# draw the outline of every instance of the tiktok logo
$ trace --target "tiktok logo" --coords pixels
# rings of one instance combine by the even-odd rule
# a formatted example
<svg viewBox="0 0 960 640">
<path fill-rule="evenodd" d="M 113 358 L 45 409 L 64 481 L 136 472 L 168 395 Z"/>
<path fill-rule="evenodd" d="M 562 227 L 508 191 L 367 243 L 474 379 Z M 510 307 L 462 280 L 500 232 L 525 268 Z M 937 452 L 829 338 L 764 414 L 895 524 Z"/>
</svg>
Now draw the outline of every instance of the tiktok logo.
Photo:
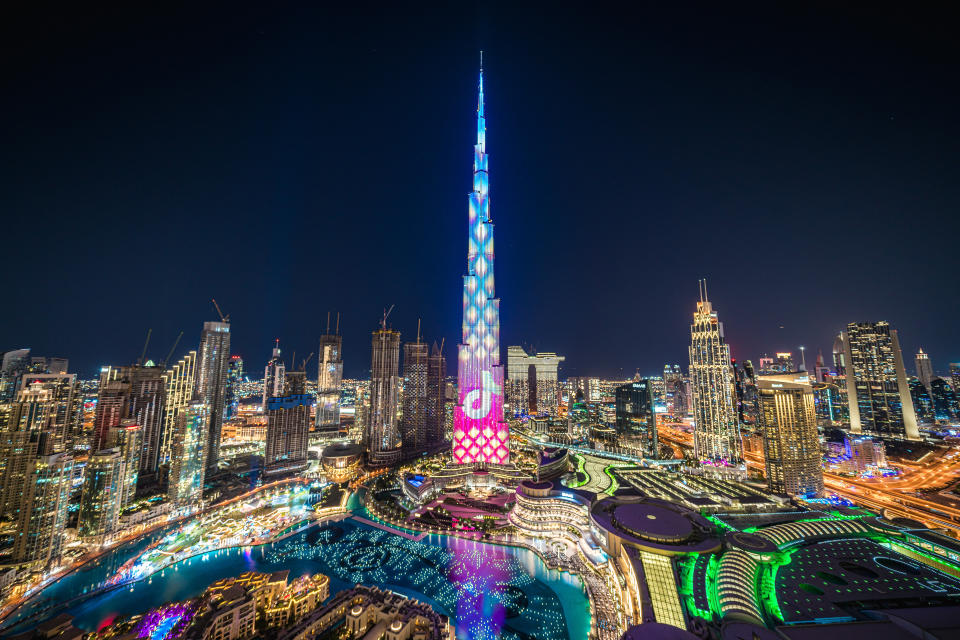
<svg viewBox="0 0 960 640">
<path fill-rule="evenodd" d="M 468 392 L 465 398 L 464 405 L 464 413 L 471 419 L 484 419 L 490 412 L 493 405 L 493 398 L 494 394 L 499 394 L 501 390 L 499 385 L 495 384 L 492 375 L 489 371 L 483 371 L 481 387 Z"/>
</svg>

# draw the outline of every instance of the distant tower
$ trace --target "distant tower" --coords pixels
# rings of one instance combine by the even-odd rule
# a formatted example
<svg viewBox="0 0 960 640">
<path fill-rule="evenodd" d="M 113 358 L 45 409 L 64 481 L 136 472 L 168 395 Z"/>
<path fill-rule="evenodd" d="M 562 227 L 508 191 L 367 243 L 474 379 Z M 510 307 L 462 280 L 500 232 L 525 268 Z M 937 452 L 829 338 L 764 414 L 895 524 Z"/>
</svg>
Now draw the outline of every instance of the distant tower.
<svg viewBox="0 0 960 640">
<path fill-rule="evenodd" d="M 367 419 L 366 439 L 369 454 L 368 459 L 371 466 L 379 467 L 392 465 L 400 460 L 401 452 L 401 444 L 397 424 L 399 381 L 399 359 L 400 333 L 387 328 L 385 314 L 380 329 L 372 333 L 372 349 L 370 395 L 370 409 Z"/>
<path fill-rule="evenodd" d="M 285 363 L 280 359 L 281 352 L 279 345 L 279 339 L 277 339 L 272 352 L 272 357 L 265 367 L 263 398 L 262 402 L 263 406 L 263 411 L 266 412 L 268 403 L 271 398 L 283 396 L 284 391 L 285 369 Z"/>
<path fill-rule="evenodd" d="M 446 361 L 440 346 L 434 341 L 427 364 L 426 415 L 425 419 L 426 441 L 430 447 L 443 441 L 445 437 L 446 399 Z"/>
<path fill-rule="evenodd" d="M 489 211 L 488 186 L 488 157 L 486 153 L 483 89 L 483 74 L 481 68 L 477 114 L 477 142 L 474 148 L 473 189 L 469 197 L 467 270 L 463 278 L 463 306 L 461 342 L 458 349 L 458 402 L 454 410 L 452 454 L 455 462 L 461 464 L 488 463 L 506 464 L 509 460 L 509 427 L 503 418 L 503 394 L 504 372 L 500 362 L 500 339 L 499 300 L 496 296 L 494 282 L 494 226 Z"/>
<path fill-rule="evenodd" d="M 911 439 L 919 439 L 916 417 L 904 367 L 897 331 L 890 328 L 889 322 L 850 323 L 842 335 L 846 365 L 846 380 L 851 432 Z"/>
<path fill-rule="evenodd" d="M 691 345 L 689 349 L 690 371 L 695 426 L 694 431 L 694 451 L 697 458 L 715 463 L 738 466 L 742 464 L 741 446 L 734 390 L 730 350 L 724 339 L 723 327 L 707 296 L 706 281 L 700 281 L 700 296 L 691 327 Z"/>
<path fill-rule="evenodd" d="M 198 367 L 195 381 L 197 398 L 209 407 L 209 426 L 207 432 L 206 457 L 206 476 L 212 476 L 217 472 L 220 455 L 220 444 L 225 402 L 227 375 L 230 350 L 230 324 L 225 319 L 220 322 L 204 322 L 198 356 Z"/>
<path fill-rule="evenodd" d="M 757 382 L 760 410 L 758 416 L 759 425 L 762 429 L 768 486 L 771 492 L 806 497 L 820 497 L 823 492 L 822 456 L 816 420 L 813 389 L 809 377 L 804 371 L 800 373 L 759 376 Z"/>
<path fill-rule="evenodd" d="M 929 392 L 931 383 L 935 377 L 934 374 L 931 361 L 927 353 L 926 354 L 921 347 L 915 357 L 916 370 L 918 379 Z"/>
<path fill-rule="evenodd" d="M 426 425 L 428 378 L 428 359 L 429 349 L 427 344 L 420 339 L 418 323 L 418 333 L 416 341 L 404 344 L 403 385 L 404 390 L 401 429 L 401 437 L 404 456 L 412 456 L 425 450 L 428 444 Z"/>
<path fill-rule="evenodd" d="M 335 437 L 340 435 L 340 411 L 341 387 L 343 370 L 342 351 L 342 338 L 339 333 L 339 314 L 338 312 L 335 333 L 330 333 L 329 313 L 326 333 L 320 337 L 318 365 L 316 424 L 318 434 L 322 437 Z"/>
</svg>

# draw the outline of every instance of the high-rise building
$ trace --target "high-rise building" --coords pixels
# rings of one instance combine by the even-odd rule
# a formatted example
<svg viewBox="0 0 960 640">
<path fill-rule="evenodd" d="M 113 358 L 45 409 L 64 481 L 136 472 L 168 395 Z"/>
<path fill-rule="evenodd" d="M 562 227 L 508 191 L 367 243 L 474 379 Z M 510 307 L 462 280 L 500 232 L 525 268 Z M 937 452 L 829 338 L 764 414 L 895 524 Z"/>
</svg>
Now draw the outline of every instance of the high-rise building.
<svg viewBox="0 0 960 640">
<path fill-rule="evenodd" d="M 43 425 L 38 427 L 51 435 L 51 451 L 65 451 L 72 450 L 75 437 L 79 434 L 82 416 L 82 399 L 77 389 L 76 375 L 63 373 L 24 373 L 18 385 L 17 402 L 38 402 L 43 404 Z"/>
<path fill-rule="evenodd" d="M 342 349 L 342 338 L 339 334 L 339 314 L 337 314 L 336 332 L 331 335 L 328 314 L 327 332 L 320 337 L 318 367 L 316 422 L 317 431 L 320 437 L 333 437 L 341 435 L 340 416 L 341 385 L 343 372 Z"/>
<path fill-rule="evenodd" d="M 458 348 L 458 400 L 454 413 L 452 452 L 455 462 L 460 464 L 489 463 L 506 464 L 509 460 L 509 427 L 503 418 L 503 396 L 504 372 L 500 362 L 500 339 L 499 300 L 496 296 L 494 282 L 494 225 L 490 216 L 488 193 L 488 157 L 486 151 L 483 88 L 483 74 L 481 68 L 477 114 L 477 142 L 474 148 L 473 189 L 469 197 L 467 270 L 464 276 L 462 328 L 461 342 Z"/>
<path fill-rule="evenodd" d="M 658 458 L 658 444 L 654 392 L 649 380 L 643 380 L 628 383 L 617 387 L 615 393 L 616 429 L 622 443 L 628 446 L 638 447 L 645 457 Z"/>
<path fill-rule="evenodd" d="M 385 317 L 380 329 L 372 333 L 372 348 L 370 398 L 370 409 L 367 416 L 366 435 L 369 463 L 373 466 L 388 466 L 399 461 L 401 456 L 401 442 L 397 425 L 398 414 L 400 333 L 387 328 Z"/>
<path fill-rule="evenodd" d="M 12 561 L 20 563 L 31 563 L 40 570 L 56 564 L 62 552 L 74 467 L 74 458 L 69 452 L 38 456 L 30 469 L 19 502 L 12 551 Z"/>
<path fill-rule="evenodd" d="M 912 439 L 919 439 L 917 423 L 903 362 L 897 331 L 890 328 L 889 322 L 850 323 L 842 334 L 846 372 L 846 383 L 851 432 Z"/>
<path fill-rule="evenodd" d="M 28 390 L 18 395 L 22 399 L 11 404 L 0 404 L 0 419 L 3 423 L 0 427 L 0 518 L 16 520 L 22 507 L 21 500 L 33 475 L 37 463 L 40 458 L 54 453 L 54 436 L 49 430 L 50 422 L 49 417 L 52 404 L 47 390 Z"/>
<path fill-rule="evenodd" d="M 445 438 L 446 424 L 446 367 L 446 360 L 439 346 L 434 342 L 427 363 L 427 371 L 425 419 L 426 443 L 432 445 L 443 442 Z"/>
<path fill-rule="evenodd" d="M 230 324 L 225 321 L 204 323 L 198 355 L 198 362 L 195 382 L 197 398 L 209 408 L 209 426 L 207 431 L 206 462 L 207 469 L 205 473 L 207 477 L 214 475 L 218 470 L 219 454 L 225 399 L 227 374 L 230 351 Z"/>
<path fill-rule="evenodd" d="M 937 420 L 955 420 L 960 412 L 960 407 L 958 407 L 958 399 L 955 391 L 951 385 L 944 379 L 937 377 L 932 380 L 930 394 L 934 409 L 935 416 Z"/>
<path fill-rule="evenodd" d="M 121 451 L 115 448 L 101 450 L 91 454 L 85 467 L 83 489 L 78 519 L 78 535 L 83 541 L 96 544 L 107 542 L 117 526 L 124 490 L 122 485 L 123 457 Z"/>
<path fill-rule="evenodd" d="M 308 461 L 308 455 L 310 416 L 311 409 L 315 403 L 315 397 L 311 394 L 306 393 L 306 375 L 304 371 L 285 372 L 285 385 L 281 395 L 269 399 L 266 408 L 268 420 L 265 449 L 265 470 L 267 474 L 296 471 L 306 468 Z"/>
<path fill-rule="evenodd" d="M 109 366 L 101 369 L 100 383 L 91 451 L 97 451 L 110 447 L 110 430 L 120 425 L 121 421 L 130 419 L 142 427 L 142 452 L 140 456 L 140 474 L 155 474 L 158 468 L 163 437 L 165 389 L 163 369 L 149 361 L 144 365 L 113 367 Z"/>
<path fill-rule="evenodd" d="M 742 463 L 741 446 L 733 379 L 733 370 L 729 346 L 725 343 L 723 327 L 707 296 L 705 280 L 700 282 L 700 296 L 691 327 L 691 345 L 689 349 L 690 375 L 695 425 L 694 430 L 694 451 L 697 458 L 716 464 L 738 466 Z"/>
<path fill-rule="evenodd" d="M 239 405 L 239 386 L 243 381 L 243 359 L 238 355 L 235 354 L 230 356 L 228 363 L 226 394 L 224 415 L 226 420 L 231 419 L 237 416 Z"/>
<path fill-rule="evenodd" d="M 507 400 L 511 412 L 515 415 L 533 414 L 538 415 L 557 415 L 559 400 L 558 367 L 565 358 L 554 353 L 540 353 L 529 355 L 521 346 L 510 346 L 507 350 L 507 375 L 508 379 Z"/>
<path fill-rule="evenodd" d="M 264 373 L 263 408 L 265 412 L 269 400 L 274 397 L 279 397 L 284 395 L 285 374 L 285 365 L 281 358 L 281 351 L 279 347 L 279 339 L 277 339 L 273 349 L 271 358 L 266 365 Z"/>
<path fill-rule="evenodd" d="M 404 457 L 412 456 L 424 451 L 428 445 L 426 423 L 428 379 L 427 381 L 429 349 L 427 343 L 421 340 L 418 332 L 417 341 L 404 343 L 403 380 L 403 398 L 401 427 L 401 438 Z"/>
<path fill-rule="evenodd" d="M 168 497 L 175 510 L 199 506 L 202 499 L 207 456 L 206 449 L 209 440 L 208 431 L 211 411 L 204 402 L 191 402 L 182 410 L 178 412 L 175 433 L 173 440 L 168 489 Z"/>
<path fill-rule="evenodd" d="M 141 466 L 141 452 L 143 448 L 143 428 L 133 420 L 122 420 L 120 425 L 111 429 L 111 441 L 110 446 L 119 450 L 122 458 L 121 483 L 121 494 L 120 509 L 124 509 L 134 501 L 139 473 Z"/>
<path fill-rule="evenodd" d="M 949 369 L 951 381 L 951 384 L 954 389 L 960 389 L 960 363 L 949 363 Z"/>
<path fill-rule="evenodd" d="M 819 497 L 823 492 L 822 454 L 817 427 L 813 390 L 810 376 L 805 372 L 760 376 L 756 379 L 760 405 L 758 421 L 763 437 L 767 481 L 770 492 L 783 493 L 805 497 Z"/>
<path fill-rule="evenodd" d="M 908 382 L 916 416 L 919 422 L 932 422 L 936 420 L 935 411 L 935 407 L 928 388 L 916 377 L 911 377 Z"/>
<path fill-rule="evenodd" d="M 921 347 L 915 357 L 915 362 L 917 377 L 923 385 L 929 392 L 930 384 L 935 377 L 933 372 L 932 363 L 928 354 L 924 352 Z"/>
<path fill-rule="evenodd" d="M 576 399 L 578 390 L 582 395 L 582 402 L 600 402 L 600 382 L 599 378 L 593 377 L 573 377 L 568 379 L 570 385 Z"/>
<path fill-rule="evenodd" d="M 170 465 L 174 443 L 173 436 L 177 433 L 180 415 L 186 411 L 194 396 L 197 355 L 197 351 L 190 351 L 186 356 L 165 372 L 163 377 L 165 398 L 161 432 L 162 436 L 160 448 L 160 463 Z"/>
<path fill-rule="evenodd" d="M 688 412 L 690 407 L 689 388 L 688 382 L 683 375 L 679 364 L 671 365 L 668 364 L 664 366 L 664 375 L 665 401 L 667 413 L 676 416 L 685 416 Z"/>
<path fill-rule="evenodd" d="M 27 372 L 30 364 L 30 348 L 11 350 L 3 353 L 2 360 L 0 363 L 0 403 L 10 402 L 14 400 L 17 389 L 17 384 L 21 375 Z"/>
</svg>

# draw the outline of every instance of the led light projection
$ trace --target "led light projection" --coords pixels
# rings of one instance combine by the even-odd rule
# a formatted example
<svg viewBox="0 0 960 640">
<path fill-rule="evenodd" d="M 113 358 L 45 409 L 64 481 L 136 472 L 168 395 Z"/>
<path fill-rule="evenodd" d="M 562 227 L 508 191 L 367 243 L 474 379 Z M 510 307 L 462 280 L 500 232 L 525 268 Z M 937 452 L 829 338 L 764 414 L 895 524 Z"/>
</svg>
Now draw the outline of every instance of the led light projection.
<svg viewBox="0 0 960 640">
<path fill-rule="evenodd" d="M 499 299 L 495 298 L 493 226 L 489 213 L 488 184 L 488 160 L 485 148 L 485 124 L 483 94 L 483 73 L 481 67 L 479 85 L 477 142 L 474 155 L 473 190 L 469 197 L 469 229 L 467 271 L 464 277 L 462 341 L 458 349 L 458 404 L 455 409 L 452 454 L 457 463 L 491 463 L 504 464 L 509 461 L 509 429 L 503 418 L 503 368 L 500 364 L 499 326 Z"/>
</svg>

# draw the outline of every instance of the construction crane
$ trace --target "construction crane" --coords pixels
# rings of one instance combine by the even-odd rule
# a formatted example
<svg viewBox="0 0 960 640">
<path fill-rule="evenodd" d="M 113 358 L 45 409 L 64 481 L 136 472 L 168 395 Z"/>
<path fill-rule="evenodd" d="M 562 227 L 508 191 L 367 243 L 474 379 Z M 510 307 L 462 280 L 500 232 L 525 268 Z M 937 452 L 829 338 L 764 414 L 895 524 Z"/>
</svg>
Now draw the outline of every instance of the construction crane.
<svg viewBox="0 0 960 640">
<path fill-rule="evenodd" d="M 169 352 L 166 357 L 160 365 L 165 368 L 170 359 L 173 355 L 176 348 L 179 342 L 185 332 L 181 331 L 174 342 Z"/>
<path fill-rule="evenodd" d="M 228 323 L 230 318 L 229 315 L 224 316 L 218 304 L 215 299 L 211 299 L 212 302 L 219 316 L 220 316 L 221 322 Z"/>
<path fill-rule="evenodd" d="M 300 367 L 300 371 L 306 371 L 306 367 L 307 363 L 311 360 L 314 354 L 313 352 L 305 359 L 304 359 Z"/>
</svg>

